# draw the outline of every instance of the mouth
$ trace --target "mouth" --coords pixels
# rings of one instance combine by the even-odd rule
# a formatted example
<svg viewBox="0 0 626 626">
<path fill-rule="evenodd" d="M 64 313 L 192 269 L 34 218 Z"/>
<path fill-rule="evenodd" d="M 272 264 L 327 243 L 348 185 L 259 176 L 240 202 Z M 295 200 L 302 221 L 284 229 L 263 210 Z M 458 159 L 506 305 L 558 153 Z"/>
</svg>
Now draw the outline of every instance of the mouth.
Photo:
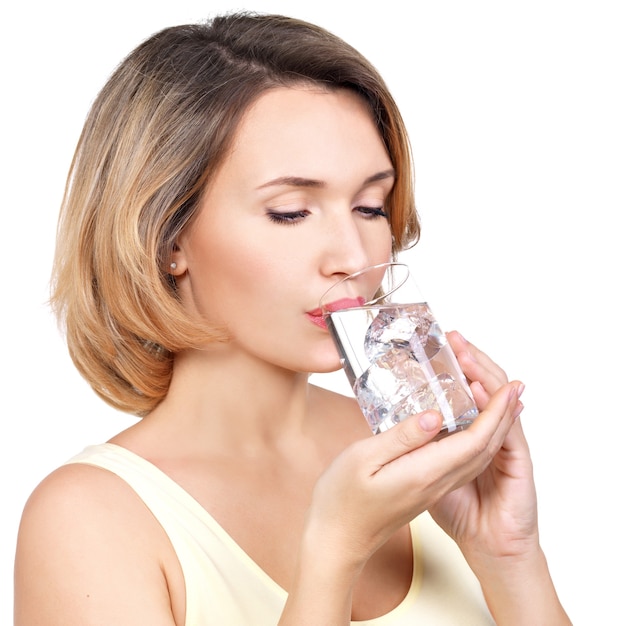
<svg viewBox="0 0 626 626">
<path fill-rule="evenodd" d="M 353 298 L 345 297 L 324 305 L 324 311 L 319 308 L 309 311 L 306 314 L 310 321 L 317 326 L 327 331 L 327 326 L 324 317 L 324 312 L 331 313 L 339 310 L 353 308 L 361 306 L 365 303 L 365 298 L 361 297 Z"/>
<path fill-rule="evenodd" d="M 312 311 L 307 312 L 306 315 L 313 324 L 324 330 L 327 330 L 327 326 L 321 311 L 321 309 L 317 309 Z"/>
</svg>

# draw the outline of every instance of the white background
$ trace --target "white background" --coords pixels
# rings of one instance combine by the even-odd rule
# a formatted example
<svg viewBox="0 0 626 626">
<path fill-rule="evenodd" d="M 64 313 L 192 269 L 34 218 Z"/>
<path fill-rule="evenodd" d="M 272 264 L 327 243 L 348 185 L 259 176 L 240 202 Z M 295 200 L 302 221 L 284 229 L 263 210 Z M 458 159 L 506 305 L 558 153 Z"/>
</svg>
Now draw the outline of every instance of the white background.
<svg viewBox="0 0 626 626">
<path fill-rule="evenodd" d="M 3 358 L 1 389 L 3 528 L 0 540 L 0 623 L 11 623 L 13 554 L 18 521 L 26 497 L 42 477 L 85 445 L 104 440 L 134 420 L 103 405 L 73 370 L 46 304 L 57 212 L 70 159 L 89 104 L 117 62 L 143 39 L 164 26 L 200 20 L 215 12 L 243 8 L 290 14 L 319 23 L 356 45 L 381 70 L 405 115 L 415 154 L 418 205 L 423 219 L 423 238 L 408 258 L 444 329 L 459 329 L 527 385 L 523 420 L 533 452 L 540 505 L 541 536 L 561 598 L 576 625 L 625 623 L 623 601 L 625 547 L 622 511 L 624 502 L 626 397 L 623 214 L 626 207 L 626 24 L 621 1 L 449 1 L 300 3 L 268 0 L 264 2 L 110 0 L 103 4 L 39 0 L 2 11 L 1 186 L 2 277 L 1 302 Z M 331 376 L 329 386 L 343 381 Z"/>
</svg>

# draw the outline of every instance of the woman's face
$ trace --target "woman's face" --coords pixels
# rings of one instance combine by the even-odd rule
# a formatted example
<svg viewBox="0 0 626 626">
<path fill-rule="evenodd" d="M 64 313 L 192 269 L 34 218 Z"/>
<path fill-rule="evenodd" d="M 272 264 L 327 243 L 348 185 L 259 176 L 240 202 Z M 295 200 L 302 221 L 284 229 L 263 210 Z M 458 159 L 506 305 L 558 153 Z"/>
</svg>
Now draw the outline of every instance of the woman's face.
<svg viewBox="0 0 626 626">
<path fill-rule="evenodd" d="M 255 357 L 295 371 L 330 371 L 340 367 L 337 352 L 318 314 L 319 299 L 328 288 L 344 276 L 363 267 L 387 261 L 391 258 L 391 236 L 386 214 L 386 201 L 395 180 L 392 165 L 366 104 L 357 95 L 345 90 L 329 92 L 309 87 L 275 88 L 263 94 L 245 115 L 236 135 L 232 150 L 206 190 L 195 220 L 180 238 L 174 255 L 179 293 L 187 309 L 200 314 L 211 324 L 226 325 L 231 336 L 230 349 L 242 350 Z"/>
</svg>

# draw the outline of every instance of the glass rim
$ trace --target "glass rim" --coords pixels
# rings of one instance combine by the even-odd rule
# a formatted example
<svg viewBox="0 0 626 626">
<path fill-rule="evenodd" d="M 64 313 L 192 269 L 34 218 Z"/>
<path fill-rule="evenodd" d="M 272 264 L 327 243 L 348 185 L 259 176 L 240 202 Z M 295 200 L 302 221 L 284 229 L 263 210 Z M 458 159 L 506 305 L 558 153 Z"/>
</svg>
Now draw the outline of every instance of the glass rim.
<svg viewBox="0 0 626 626">
<path fill-rule="evenodd" d="M 348 281 L 353 280 L 366 273 L 375 270 L 385 268 L 385 274 L 388 269 L 396 267 L 401 268 L 405 271 L 405 275 L 399 284 L 382 294 L 377 295 L 373 298 L 358 305 L 353 307 L 344 307 L 347 308 L 357 308 L 371 306 L 387 296 L 392 294 L 402 287 L 406 283 L 410 276 L 410 270 L 408 264 L 396 261 L 389 261 L 365 267 L 344 277 L 335 283 L 324 292 L 320 298 L 319 302 L 322 312 L 334 312 L 337 310 L 346 310 L 344 309 L 336 309 L 332 311 L 328 311 L 327 306 L 324 302 L 328 293 L 340 285 Z"/>
</svg>

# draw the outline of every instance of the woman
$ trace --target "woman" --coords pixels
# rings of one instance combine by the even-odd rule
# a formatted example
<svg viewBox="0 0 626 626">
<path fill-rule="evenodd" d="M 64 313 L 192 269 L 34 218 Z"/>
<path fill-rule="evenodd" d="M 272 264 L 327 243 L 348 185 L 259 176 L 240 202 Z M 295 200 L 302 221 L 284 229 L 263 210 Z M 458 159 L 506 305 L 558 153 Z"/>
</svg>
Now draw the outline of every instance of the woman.
<svg viewBox="0 0 626 626">
<path fill-rule="evenodd" d="M 65 327 L 73 361 L 95 391 L 113 406 L 143 418 L 105 444 L 90 447 L 44 479 L 25 506 L 16 555 L 16 624 L 209 624 L 420 624 L 570 624 L 555 592 L 538 539 L 535 496 L 529 455 L 519 422 L 521 382 L 508 382 L 502 369 L 456 332 L 448 337 L 472 386 L 481 414 L 469 430 L 432 443 L 442 423 L 440 414 L 422 413 L 373 438 L 354 400 L 308 384 L 308 373 L 336 370 L 340 361 L 327 331 L 314 321 L 320 295 L 338 279 L 365 266 L 386 261 L 418 239 L 419 226 L 414 207 L 408 142 L 402 120 L 380 76 L 364 58 L 348 45 L 320 28 L 285 17 L 235 14 L 201 25 L 174 27 L 153 35 L 122 62 L 96 99 L 77 147 L 61 216 L 54 272 L 53 304 Z"/>
</svg>

